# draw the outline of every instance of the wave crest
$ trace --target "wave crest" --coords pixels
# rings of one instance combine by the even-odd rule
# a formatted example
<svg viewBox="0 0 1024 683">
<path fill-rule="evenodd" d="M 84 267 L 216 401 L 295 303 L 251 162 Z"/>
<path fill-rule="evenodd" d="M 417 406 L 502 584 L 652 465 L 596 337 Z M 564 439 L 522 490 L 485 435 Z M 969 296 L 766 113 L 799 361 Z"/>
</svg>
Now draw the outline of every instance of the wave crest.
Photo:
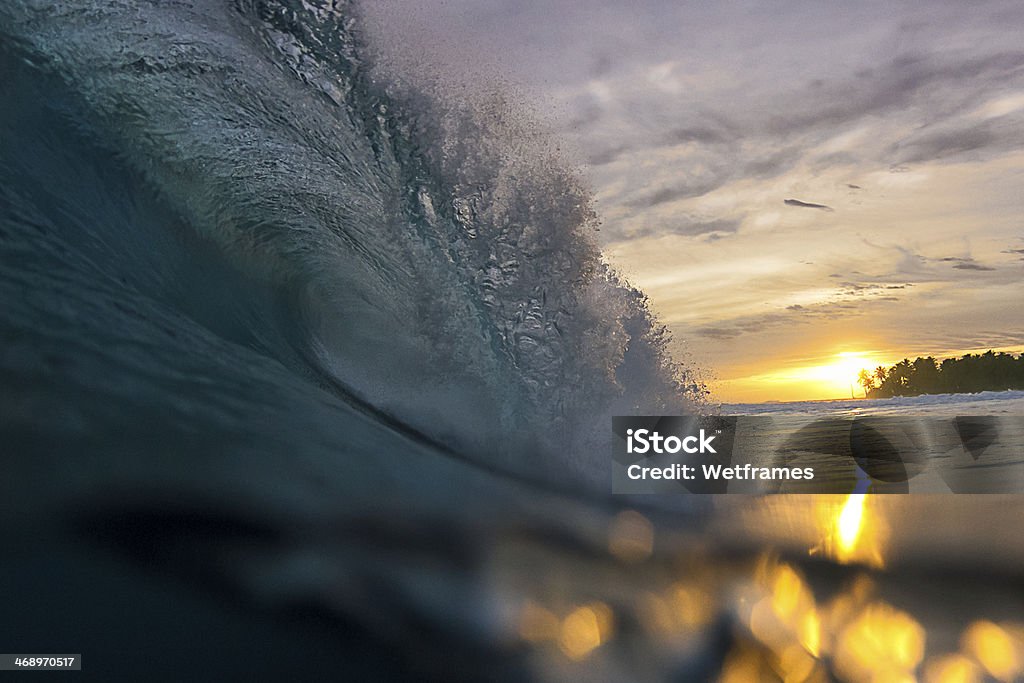
<svg viewBox="0 0 1024 683">
<path fill-rule="evenodd" d="M 35 67 L 56 74 L 80 101 L 95 135 L 205 243 L 209 243 L 252 285 L 247 289 L 195 292 L 176 301 L 182 312 L 216 328 L 209 306 L 259 310 L 262 303 L 240 299 L 266 296 L 291 303 L 268 314 L 237 316 L 266 353 L 299 373 L 366 404 L 458 451 L 511 469 L 550 472 L 574 469 L 602 485 L 610 415 L 628 413 L 668 414 L 692 411 L 703 390 L 667 352 L 668 332 L 652 317 L 643 294 L 624 283 L 602 260 L 592 232 L 598 221 L 585 183 L 508 99 L 455 99 L 433 84 L 401 82 L 372 67 L 359 27 L 359 9 L 351 2 L 241 0 L 189 10 L 163 5 L 128 9 L 97 3 L 90 14 L 58 7 L 48 16 L 14 3 L 6 11 L 7 37 Z"/>
</svg>

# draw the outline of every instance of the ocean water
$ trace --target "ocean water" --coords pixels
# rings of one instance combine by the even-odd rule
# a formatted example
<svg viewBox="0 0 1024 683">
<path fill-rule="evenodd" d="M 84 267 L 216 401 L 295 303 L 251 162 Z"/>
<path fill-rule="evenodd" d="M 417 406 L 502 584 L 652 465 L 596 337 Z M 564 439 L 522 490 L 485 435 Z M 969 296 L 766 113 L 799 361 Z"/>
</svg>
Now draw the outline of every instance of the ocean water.
<svg viewBox="0 0 1024 683">
<path fill-rule="evenodd" d="M 721 404 L 721 411 L 725 414 L 748 415 L 791 415 L 847 417 L 865 416 L 912 415 L 942 417 L 954 417 L 960 415 L 995 415 L 1024 416 L 1024 391 L 987 391 L 974 394 L 947 394 L 877 399 L 838 400 L 751 404 Z"/>
<path fill-rule="evenodd" d="M 686 373 L 665 352 L 664 333 L 646 310 L 644 296 L 625 285 L 602 263 L 592 235 L 596 222 L 586 190 L 558 159 L 508 138 L 494 112 L 462 108 L 404 89 L 399 99 L 362 58 L 357 7 L 348 3 L 253 2 L 128 6 L 11 2 L 4 5 L 4 231 L 8 250 L 9 326 L 36 329 L 44 316 L 83 345 L 112 350 L 130 336 L 153 347 L 149 362 L 157 403 L 179 375 L 161 382 L 160 350 L 212 366 L 240 364 L 248 377 L 266 377 L 261 364 L 290 376 L 289 383 L 333 398 L 448 449 L 520 475 L 540 471 L 588 477 L 594 435 L 612 413 L 641 410 L 678 412 L 689 407 Z M 62 303 L 61 311 L 19 292 L 18 287 Z M 93 314 L 73 313 L 75 298 L 89 298 Z M 198 350 L 196 337 L 216 346 Z"/>
<path fill-rule="evenodd" d="M 526 144 L 515 107 L 504 101 L 484 106 L 390 79 L 367 59 L 356 3 L 319 1 L 72 2 L 0 1 L 0 511 L 2 537 L 0 647 L 5 652 L 80 651 L 89 680 L 319 680 L 325 671 L 342 680 L 706 680 L 744 652 L 775 652 L 751 627 L 737 590 L 765 590 L 764 576 L 795 571 L 821 595 L 843 595 L 848 582 L 867 575 L 932 632 L 957 634 L 975 618 L 1014 615 L 1019 547 L 1005 520 L 970 540 L 983 562 L 929 534 L 889 532 L 884 566 L 813 551 L 829 533 L 817 521 L 831 501 L 623 500 L 607 494 L 608 419 L 614 414 L 676 414 L 709 409 L 693 372 L 671 360 L 666 332 L 647 310 L 646 299 L 607 268 L 591 236 L 597 221 L 585 186 L 543 141 Z M 993 505 L 959 500 L 939 505 L 951 528 L 987 520 Z M 966 605 L 949 614 L 924 610 L 953 583 L 962 574 Z M 875 512 L 890 521 L 939 506 L 909 502 Z M 860 410 L 872 402 L 803 406 L 804 413 Z M 1016 398 L 986 400 L 985 411 L 1013 411 Z M 953 573 L 921 580 L 938 567 Z"/>
</svg>

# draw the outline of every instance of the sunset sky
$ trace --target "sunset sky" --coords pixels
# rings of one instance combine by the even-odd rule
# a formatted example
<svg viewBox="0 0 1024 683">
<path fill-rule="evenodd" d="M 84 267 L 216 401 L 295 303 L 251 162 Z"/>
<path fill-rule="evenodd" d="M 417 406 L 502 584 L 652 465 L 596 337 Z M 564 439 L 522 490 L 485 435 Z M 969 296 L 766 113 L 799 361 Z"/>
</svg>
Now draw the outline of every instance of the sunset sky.
<svg viewBox="0 0 1024 683">
<path fill-rule="evenodd" d="M 1024 9 L 1020 2 L 820 3 L 684 3 L 654 0 L 631 3 L 570 0 L 454 0 L 426 4 L 400 0 L 370 16 L 387 39 L 424 62 L 469 81 L 500 75 L 532 111 L 551 123 L 573 157 L 583 162 L 603 218 L 601 238 L 606 258 L 651 297 L 655 309 L 674 332 L 679 355 L 705 370 L 717 399 L 728 401 L 792 400 L 848 397 L 857 370 L 920 355 L 945 356 L 990 349 L 1024 350 L 1024 307 L 1020 302 L 1024 267 Z"/>
</svg>

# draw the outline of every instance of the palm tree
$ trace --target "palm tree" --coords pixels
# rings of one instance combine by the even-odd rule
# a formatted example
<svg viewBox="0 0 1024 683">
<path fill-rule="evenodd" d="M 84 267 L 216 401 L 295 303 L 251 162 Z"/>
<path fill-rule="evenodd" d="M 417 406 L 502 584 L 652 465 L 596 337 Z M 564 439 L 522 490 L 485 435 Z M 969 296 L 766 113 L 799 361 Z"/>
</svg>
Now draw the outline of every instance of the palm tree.
<svg viewBox="0 0 1024 683">
<path fill-rule="evenodd" d="M 861 369 L 858 375 L 858 382 L 864 389 L 866 399 L 868 397 L 868 393 L 874 386 L 874 377 L 865 369 Z"/>
</svg>

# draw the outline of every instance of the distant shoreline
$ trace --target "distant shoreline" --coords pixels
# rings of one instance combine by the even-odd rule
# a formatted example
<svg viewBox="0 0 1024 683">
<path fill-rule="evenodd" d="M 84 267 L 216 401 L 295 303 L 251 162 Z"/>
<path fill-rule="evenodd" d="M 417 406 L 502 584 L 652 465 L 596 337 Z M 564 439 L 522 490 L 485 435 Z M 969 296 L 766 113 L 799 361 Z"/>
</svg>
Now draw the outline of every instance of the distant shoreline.
<svg viewBox="0 0 1024 683">
<path fill-rule="evenodd" d="M 809 404 L 846 404 L 891 405 L 895 403 L 941 403 L 943 397 L 965 401 L 992 400 L 1024 398 L 1024 390 L 1016 389 L 1007 389 L 1003 390 L 988 390 L 976 392 L 964 392 L 925 394 L 921 394 L 913 396 L 897 396 L 866 398 L 862 397 L 847 398 L 813 399 L 786 401 L 741 402 L 721 402 L 717 404 L 726 415 L 730 412 L 727 408 L 736 407 L 761 406 L 770 407 L 788 407 Z"/>
<path fill-rule="evenodd" d="M 895 396 L 873 397 L 856 396 L 851 398 L 845 397 L 822 399 L 789 400 L 785 401 L 777 400 L 755 402 L 723 402 L 723 405 L 771 405 L 814 402 L 818 403 L 839 402 L 890 401 L 894 399 L 905 399 L 935 396 L 974 396 L 987 393 L 999 394 L 1012 393 L 1024 393 L 1024 390 L 1014 389 L 1004 389 L 1000 390 L 986 390 L 971 392 L 947 392 L 928 394 L 919 394 L 912 396 Z"/>
</svg>

